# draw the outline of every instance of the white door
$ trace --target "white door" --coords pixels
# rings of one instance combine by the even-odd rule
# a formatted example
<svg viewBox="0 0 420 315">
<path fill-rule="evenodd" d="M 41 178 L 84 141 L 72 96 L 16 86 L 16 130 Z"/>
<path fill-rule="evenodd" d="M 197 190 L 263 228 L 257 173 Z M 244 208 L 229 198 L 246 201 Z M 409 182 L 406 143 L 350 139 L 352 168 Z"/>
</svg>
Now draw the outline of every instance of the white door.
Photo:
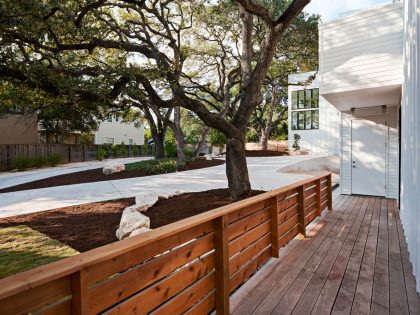
<svg viewBox="0 0 420 315">
<path fill-rule="evenodd" d="M 352 120 L 352 194 L 380 196 L 386 196 L 386 133 L 385 118 L 381 117 L 373 120 L 357 119 Z"/>
</svg>

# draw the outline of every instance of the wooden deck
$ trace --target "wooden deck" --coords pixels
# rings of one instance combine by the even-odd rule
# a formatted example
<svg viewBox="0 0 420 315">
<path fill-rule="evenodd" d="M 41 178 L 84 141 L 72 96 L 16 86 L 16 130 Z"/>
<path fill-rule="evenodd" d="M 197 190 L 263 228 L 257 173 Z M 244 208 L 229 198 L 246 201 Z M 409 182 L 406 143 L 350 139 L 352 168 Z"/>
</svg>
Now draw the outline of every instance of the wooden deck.
<svg viewBox="0 0 420 315">
<path fill-rule="evenodd" d="M 399 314 L 420 314 L 420 299 L 415 290 L 415 283 L 399 216 L 395 201 L 381 198 L 358 196 L 340 196 L 335 202 L 333 211 L 325 211 L 322 217 L 312 222 L 307 228 L 307 238 L 303 239 L 296 238 L 280 251 L 280 258 L 272 259 L 231 297 L 231 313 L 240 315 L 247 314 Z"/>
</svg>

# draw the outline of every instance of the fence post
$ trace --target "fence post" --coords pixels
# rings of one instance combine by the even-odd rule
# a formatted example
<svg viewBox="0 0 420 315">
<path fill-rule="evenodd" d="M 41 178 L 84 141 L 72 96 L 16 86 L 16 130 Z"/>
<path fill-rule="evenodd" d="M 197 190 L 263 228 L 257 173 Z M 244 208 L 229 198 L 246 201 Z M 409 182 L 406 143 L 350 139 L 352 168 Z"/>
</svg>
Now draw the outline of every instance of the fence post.
<svg viewBox="0 0 420 315">
<path fill-rule="evenodd" d="M 327 177 L 327 182 L 328 204 L 328 209 L 331 210 L 332 210 L 332 174 L 330 173 Z"/>
<path fill-rule="evenodd" d="M 317 216 L 321 216 L 322 212 L 321 205 L 321 179 L 318 179 L 316 182 L 316 198 Z"/>
<path fill-rule="evenodd" d="M 276 197 L 271 198 L 270 203 L 271 225 L 271 256 L 275 258 L 279 258 L 279 244 L 278 223 L 278 196 L 274 196 Z"/>
<path fill-rule="evenodd" d="M 306 229 L 304 208 L 304 187 L 303 185 L 298 187 L 298 215 L 299 233 L 304 237 L 306 237 Z"/>
<path fill-rule="evenodd" d="M 83 269 L 71 275 L 72 302 L 72 314 L 79 315 L 85 315 L 89 314 L 89 296 L 88 287 L 89 283 L 88 276 L 88 272 Z"/>
<path fill-rule="evenodd" d="M 228 225 L 228 219 L 227 215 L 214 219 L 215 237 L 215 287 L 216 309 L 216 315 L 225 315 L 229 314 L 229 263 L 228 240 L 228 235 L 227 231 Z"/>
</svg>

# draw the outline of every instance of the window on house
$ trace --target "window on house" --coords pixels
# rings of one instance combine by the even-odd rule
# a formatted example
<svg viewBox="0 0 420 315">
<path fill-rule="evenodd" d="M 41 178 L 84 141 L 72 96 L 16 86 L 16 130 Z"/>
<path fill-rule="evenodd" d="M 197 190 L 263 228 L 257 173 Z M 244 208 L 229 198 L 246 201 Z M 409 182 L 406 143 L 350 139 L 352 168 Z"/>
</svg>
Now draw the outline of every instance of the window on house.
<svg viewBox="0 0 420 315">
<path fill-rule="evenodd" d="M 105 143 L 112 144 L 114 144 L 114 138 L 105 138 L 104 141 L 105 139 Z"/>
<path fill-rule="evenodd" d="M 291 124 L 292 130 L 306 130 L 319 129 L 319 89 L 306 89 L 292 92 L 291 117 Z"/>
<path fill-rule="evenodd" d="M 137 128 L 141 127 L 140 126 L 139 121 L 135 121 L 134 123 L 134 127 Z"/>
<path fill-rule="evenodd" d="M 112 115 L 109 115 L 107 120 L 108 122 L 112 122 Z"/>
<path fill-rule="evenodd" d="M 134 144 L 133 139 L 129 139 L 128 143 L 129 141 L 129 145 L 133 145 Z"/>
</svg>

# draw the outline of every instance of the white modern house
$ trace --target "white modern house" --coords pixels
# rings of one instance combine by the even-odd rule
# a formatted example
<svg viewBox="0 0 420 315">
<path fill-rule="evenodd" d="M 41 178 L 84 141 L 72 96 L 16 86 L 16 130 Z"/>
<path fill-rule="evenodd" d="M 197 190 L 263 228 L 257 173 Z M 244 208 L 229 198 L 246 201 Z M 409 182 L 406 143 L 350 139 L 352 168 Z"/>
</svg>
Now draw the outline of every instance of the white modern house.
<svg viewBox="0 0 420 315">
<path fill-rule="evenodd" d="M 123 142 L 127 145 L 134 145 L 132 144 L 140 145 L 144 145 L 144 126 L 142 122 L 138 121 L 127 123 L 122 121 L 122 119 L 114 115 L 110 115 L 107 119 L 100 124 L 98 129 L 94 135 L 94 144 L 120 144 Z"/>
<path fill-rule="evenodd" d="M 338 156 L 340 151 L 340 133 L 341 113 L 321 95 L 319 93 L 319 76 L 314 72 L 291 74 L 288 79 L 289 84 L 288 91 L 288 124 L 289 128 L 288 133 L 288 142 L 289 150 L 292 150 L 293 140 L 294 134 L 298 134 L 301 138 L 299 144 L 302 150 L 315 154 L 336 155 Z M 315 74 L 315 79 L 311 80 L 314 76 Z"/>
<path fill-rule="evenodd" d="M 320 26 L 320 94 L 341 112 L 341 189 L 343 194 L 361 194 L 382 196 L 397 199 L 399 187 L 398 168 L 399 163 L 398 150 L 398 108 L 401 96 L 401 87 L 403 80 L 403 16 L 402 3 L 398 2 L 369 9 Z"/>
<path fill-rule="evenodd" d="M 319 88 L 320 99 L 333 106 L 342 114 L 338 130 L 333 131 L 334 136 L 339 131 L 339 151 L 341 159 L 341 189 L 343 194 L 367 195 L 380 196 L 399 200 L 402 222 L 415 275 L 417 279 L 417 291 L 420 291 L 420 112 L 420 61 L 420 0 L 403 0 L 379 6 L 321 25 L 319 32 L 320 57 Z M 321 123 L 322 115 L 320 108 L 319 120 Z"/>
</svg>

